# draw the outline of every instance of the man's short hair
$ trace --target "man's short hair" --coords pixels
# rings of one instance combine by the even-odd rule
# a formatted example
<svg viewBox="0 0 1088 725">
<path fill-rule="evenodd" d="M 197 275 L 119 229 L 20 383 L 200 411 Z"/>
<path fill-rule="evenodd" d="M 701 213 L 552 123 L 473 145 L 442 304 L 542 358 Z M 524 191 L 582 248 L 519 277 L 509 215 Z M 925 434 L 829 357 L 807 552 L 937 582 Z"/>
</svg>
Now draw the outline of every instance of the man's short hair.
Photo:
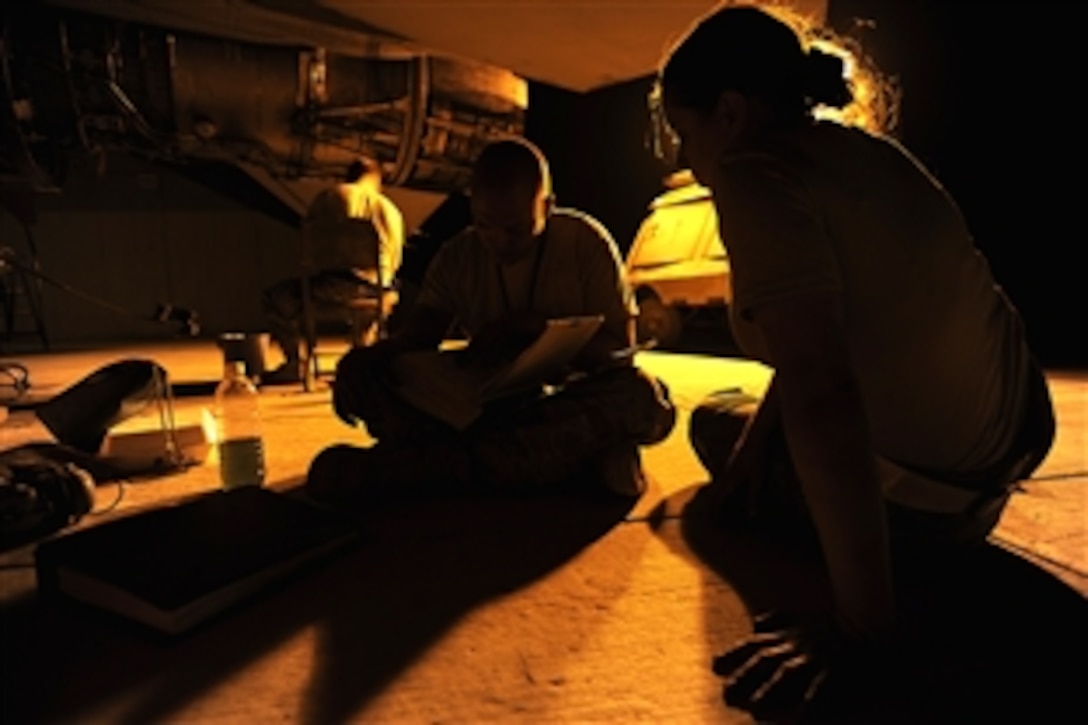
<svg viewBox="0 0 1088 725">
<path fill-rule="evenodd" d="M 367 176 L 375 176 L 380 179 L 382 170 L 380 165 L 376 160 L 366 157 L 356 157 L 349 165 L 345 173 L 345 181 L 349 183 L 354 183 Z"/>
<path fill-rule="evenodd" d="M 540 149 L 526 139 L 513 137 L 492 142 L 485 147 L 474 162 L 471 183 L 472 189 L 493 190 L 501 190 L 524 184 L 535 190 L 542 191 L 546 194 L 551 194 L 551 179 L 547 161 Z"/>
</svg>

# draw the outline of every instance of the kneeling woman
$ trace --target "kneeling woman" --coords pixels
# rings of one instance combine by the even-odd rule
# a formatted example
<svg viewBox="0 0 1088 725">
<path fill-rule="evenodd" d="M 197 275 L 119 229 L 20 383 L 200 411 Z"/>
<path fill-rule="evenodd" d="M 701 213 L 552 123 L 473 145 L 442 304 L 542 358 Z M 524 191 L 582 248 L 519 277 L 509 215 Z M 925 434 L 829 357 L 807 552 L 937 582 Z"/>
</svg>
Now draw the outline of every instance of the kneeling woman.
<svg viewBox="0 0 1088 725">
<path fill-rule="evenodd" d="M 814 119 L 816 107 L 847 108 L 852 101 L 841 58 L 806 47 L 793 27 L 757 8 L 729 7 L 704 18 L 672 51 L 660 72 L 657 98 L 680 153 L 700 182 L 712 190 L 733 273 L 732 330 L 744 353 L 773 367 L 772 387 L 736 442 L 719 423 L 725 412 L 712 401 L 693 414 L 691 433 L 696 450 L 712 474 L 712 489 L 722 501 L 750 500 L 752 487 L 796 486 L 797 510 L 816 531 L 832 588 L 836 638 L 859 647 L 884 641 L 895 628 L 895 594 L 890 562 L 893 544 L 938 546 L 983 540 L 998 520 L 1014 482 L 1029 475 L 1045 456 L 1053 437 L 1053 419 L 1045 382 L 1027 346 L 1020 316 L 993 279 L 955 203 L 920 163 L 892 140 L 846 124 Z M 775 450 L 787 457 L 793 476 L 770 476 Z M 785 655 L 810 656 L 801 638 L 787 639 Z"/>
</svg>

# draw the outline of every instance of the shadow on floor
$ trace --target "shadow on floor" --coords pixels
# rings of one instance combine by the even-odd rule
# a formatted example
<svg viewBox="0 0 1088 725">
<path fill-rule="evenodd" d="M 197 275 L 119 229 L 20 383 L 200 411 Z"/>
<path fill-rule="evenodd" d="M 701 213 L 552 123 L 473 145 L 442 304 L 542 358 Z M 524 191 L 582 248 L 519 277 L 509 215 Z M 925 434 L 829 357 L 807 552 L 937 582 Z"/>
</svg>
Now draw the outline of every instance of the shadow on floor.
<svg viewBox="0 0 1088 725">
<path fill-rule="evenodd" d="M 881 683 L 881 694 L 861 692 L 847 681 L 830 688 L 815 710 L 814 722 L 944 723 L 983 722 L 1057 722 L 1082 709 L 1085 668 L 1079 654 L 1088 643 L 1088 603 L 1083 596 L 1047 572 L 997 546 L 989 545 L 936 558 L 897 560 L 899 614 L 905 646 L 901 649 L 894 681 Z M 723 526 L 692 507 L 680 516 L 684 540 L 696 557 L 736 590 L 752 614 L 773 610 L 804 614 L 826 608 L 830 597 L 818 552 L 800 545 L 773 541 L 739 525 Z M 670 511 L 681 511 L 693 493 L 685 489 L 667 503 Z"/>
<path fill-rule="evenodd" d="M 331 588 L 341 593 L 322 619 L 321 643 L 308 695 L 304 721 L 317 723 L 342 722 L 358 710 L 458 620 L 483 603 L 522 588 L 559 567 L 622 521 L 634 502 L 608 495 L 571 494 L 543 497 L 442 499 L 396 505 L 372 519 L 368 529 L 376 534 L 376 546 L 399 551 L 393 557 L 360 561 L 360 571 L 337 570 L 341 577 Z"/>
<path fill-rule="evenodd" d="M 79 721 L 106 708 L 113 721 L 139 723 L 166 720 L 308 628 L 317 628 L 313 659 L 271 678 L 268 686 L 292 692 L 302 689 L 306 693 L 301 722 L 342 722 L 356 714 L 468 612 L 492 599 L 530 584 L 564 563 L 619 522 L 631 507 L 630 500 L 577 494 L 527 498 L 448 499 L 397 505 L 359 517 L 364 541 L 309 572 L 227 612 L 186 635 L 168 641 L 136 625 L 78 605 L 39 602 L 29 595 L 10 602 L 3 615 L 3 701 L 6 722 Z"/>
</svg>

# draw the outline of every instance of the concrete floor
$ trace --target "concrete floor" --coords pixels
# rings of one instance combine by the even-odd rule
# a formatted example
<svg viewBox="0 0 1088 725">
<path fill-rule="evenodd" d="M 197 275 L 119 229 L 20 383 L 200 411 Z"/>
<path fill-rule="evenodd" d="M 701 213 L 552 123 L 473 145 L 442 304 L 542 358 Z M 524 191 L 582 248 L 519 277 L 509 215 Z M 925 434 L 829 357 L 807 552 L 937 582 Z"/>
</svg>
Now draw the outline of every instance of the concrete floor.
<svg viewBox="0 0 1088 725">
<path fill-rule="evenodd" d="M 512 501 L 439 502 L 389 509 L 365 520 L 363 544 L 171 643 L 129 624 L 81 607 L 59 606 L 36 600 L 31 546 L 0 554 L 0 607 L 3 611 L 2 722 L 250 722 L 507 723 L 586 722 L 741 723 L 752 718 L 721 703 L 721 683 L 708 669 L 711 658 L 751 629 L 750 613 L 787 599 L 803 608 L 823 596 L 818 570 L 737 533 L 711 529 L 680 517 L 680 510 L 706 478 L 686 442 L 686 414 L 711 389 L 736 385 L 759 394 L 768 382 L 767 370 L 754 362 L 699 355 L 642 352 L 638 363 L 667 380 L 683 415 L 669 440 L 643 451 L 651 488 L 633 505 L 608 499 L 584 501 L 561 496 Z M 1081 706 L 1088 586 L 1088 372 L 1047 371 L 1058 414 L 1058 440 L 1046 463 L 1013 499 L 986 550 L 951 577 L 935 575 L 904 595 L 925 661 L 896 687 L 897 696 L 858 716 L 868 722 L 1040 721 Z M 366 445 L 367 438 L 331 416 L 327 386 L 308 393 L 289 386 L 262 391 L 270 487 L 296 486 L 315 453 L 335 441 Z M 220 375 L 221 357 L 213 345 L 201 341 L 19 357 L 30 371 L 31 389 L 19 404 L 48 398 L 107 362 L 129 357 L 149 357 L 166 366 L 174 383 L 198 392 Z M 81 526 L 219 485 L 213 459 L 180 473 L 98 489 L 100 508 L 122 495 L 112 512 L 86 517 Z M 0 429 L 0 446 L 39 436 L 32 413 L 15 406 Z M 179 422 L 196 421 L 209 396 L 187 395 L 174 401 Z M 154 426 L 152 418 L 136 418 L 127 427 Z M 769 570 L 785 585 L 769 589 Z"/>
</svg>

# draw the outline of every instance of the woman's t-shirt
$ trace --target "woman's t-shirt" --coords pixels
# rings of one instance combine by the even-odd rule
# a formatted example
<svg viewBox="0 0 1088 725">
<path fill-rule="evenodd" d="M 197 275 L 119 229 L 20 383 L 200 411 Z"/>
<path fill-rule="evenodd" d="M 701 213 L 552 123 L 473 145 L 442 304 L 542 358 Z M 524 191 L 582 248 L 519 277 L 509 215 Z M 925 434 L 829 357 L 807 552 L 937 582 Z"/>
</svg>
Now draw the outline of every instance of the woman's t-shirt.
<svg viewBox="0 0 1088 725">
<path fill-rule="evenodd" d="M 952 472 L 972 472 L 998 459 L 1009 447 L 1023 415 L 1029 355 L 1019 315 L 993 279 L 988 264 L 975 247 L 960 210 L 942 187 L 910 154 L 894 142 L 831 123 L 818 124 L 770 137 L 763 145 L 723 157 L 713 188 L 723 239 L 731 260 L 733 292 L 730 323 L 743 352 L 774 367 L 752 322 L 753 311 L 774 300 L 820 291 L 834 291 L 841 299 L 852 365 L 860 384 L 875 447 L 880 454 L 899 463 Z"/>
</svg>

